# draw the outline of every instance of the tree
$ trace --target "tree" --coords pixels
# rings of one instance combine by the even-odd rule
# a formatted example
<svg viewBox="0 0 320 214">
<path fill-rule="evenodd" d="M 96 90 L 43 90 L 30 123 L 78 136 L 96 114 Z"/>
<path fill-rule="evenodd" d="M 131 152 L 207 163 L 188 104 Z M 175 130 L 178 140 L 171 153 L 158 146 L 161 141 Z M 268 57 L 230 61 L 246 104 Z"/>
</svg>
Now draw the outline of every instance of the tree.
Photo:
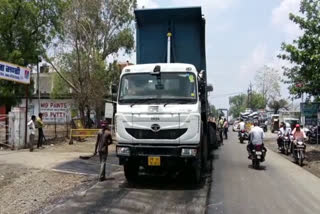
<svg viewBox="0 0 320 214">
<path fill-rule="evenodd" d="M 234 96 L 233 96 L 229 98 L 230 110 L 229 110 L 231 115 L 235 118 L 239 117 L 241 112 L 245 111 L 245 110 L 247 107 L 247 95 L 243 94 L 238 95 Z"/>
<path fill-rule="evenodd" d="M 63 9 L 66 5 L 65 1 L 61 0 L 42 1 L 36 0 L 23 1 L 17 0 L 8 0 L 6 1 L 0 1 L 0 60 L 6 61 L 24 66 L 31 66 L 37 63 L 38 56 L 44 54 L 46 47 L 61 31 L 61 19 L 60 19 Z M 11 106 L 17 104 L 24 95 L 25 93 L 25 88 L 23 85 L 4 80 L 0 80 L 1 105 L 6 105 L 8 111 L 10 110 Z M 30 91 L 33 87 L 29 87 Z"/>
<path fill-rule="evenodd" d="M 250 96 L 250 103 L 248 103 L 248 97 L 246 94 L 242 94 L 230 97 L 229 100 L 230 108 L 229 110 L 231 115 L 235 118 L 239 117 L 241 112 L 243 112 L 248 108 L 250 108 L 254 110 L 263 109 L 265 106 L 263 95 L 254 91 L 253 91 Z"/>
<path fill-rule="evenodd" d="M 287 111 L 288 107 L 288 103 L 285 99 L 282 99 L 278 100 L 272 100 L 268 105 L 270 109 L 273 109 L 274 113 L 274 114 L 278 114 L 279 112 L 279 110 L 284 109 L 286 109 Z"/>
<path fill-rule="evenodd" d="M 275 99 L 275 98 L 280 96 L 280 76 L 277 70 L 274 69 L 268 66 L 264 66 L 263 68 L 258 71 L 255 75 L 254 79 L 257 90 L 262 95 L 264 102 L 264 108 L 270 100 Z"/>
<path fill-rule="evenodd" d="M 306 93 L 310 96 L 320 97 L 320 68 L 319 64 L 320 60 L 320 30 L 320 0 L 302 0 L 300 6 L 300 11 L 303 15 L 301 16 L 290 13 L 289 17 L 291 21 L 297 24 L 303 32 L 303 35 L 299 37 L 290 44 L 284 43 L 282 44 L 281 48 L 284 53 L 279 55 L 279 58 L 289 61 L 291 63 L 291 67 L 284 67 L 284 74 L 287 78 L 286 83 L 290 84 L 289 89 L 291 94 L 301 98 L 302 93 Z"/>
<path fill-rule="evenodd" d="M 107 66 L 105 61 L 108 56 L 117 54 L 121 49 L 128 53 L 133 49 L 134 42 L 132 24 L 134 18 L 133 11 L 136 6 L 136 0 L 94 0 L 90 1 L 82 0 L 71 0 L 70 6 L 64 15 L 64 35 L 63 46 L 67 47 L 60 54 L 56 66 L 53 60 L 48 59 L 60 74 L 63 74 L 64 79 L 73 89 L 73 96 L 79 109 L 82 120 L 85 121 L 85 111 L 90 112 L 91 108 L 96 111 L 97 119 L 101 116 L 100 113 L 104 103 L 104 98 L 109 95 L 110 83 L 118 80 L 120 73 L 116 62 Z"/>
<path fill-rule="evenodd" d="M 263 95 L 263 94 L 255 92 L 253 92 L 251 96 L 250 105 L 250 106 L 253 110 L 264 109 L 265 107 L 265 99 Z"/>
<path fill-rule="evenodd" d="M 214 117 L 218 117 L 218 111 L 214 105 L 212 104 L 210 104 L 210 114 Z"/>
</svg>

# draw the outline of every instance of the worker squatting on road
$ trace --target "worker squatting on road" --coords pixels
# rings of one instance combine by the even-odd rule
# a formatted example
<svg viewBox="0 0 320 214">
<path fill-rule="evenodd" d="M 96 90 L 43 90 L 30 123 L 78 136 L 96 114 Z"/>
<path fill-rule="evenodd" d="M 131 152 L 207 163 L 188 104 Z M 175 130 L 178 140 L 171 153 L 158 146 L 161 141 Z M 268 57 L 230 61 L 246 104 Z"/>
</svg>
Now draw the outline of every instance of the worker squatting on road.
<svg viewBox="0 0 320 214">
<path fill-rule="evenodd" d="M 105 174 L 106 168 L 106 164 L 108 153 L 108 147 L 111 143 L 112 145 L 112 136 L 110 130 L 108 130 L 107 125 L 106 123 L 102 123 L 101 126 L 102 129 L 99 132 L 97 136 L 97 139 L 95 147 L 94 155 L 96 155 L 98 151 L 99 155 L 100 163 L 101 164 L 100 169 L 99 179 L 100 181 L 104 181 L 106 179 Z"/>
</svg>

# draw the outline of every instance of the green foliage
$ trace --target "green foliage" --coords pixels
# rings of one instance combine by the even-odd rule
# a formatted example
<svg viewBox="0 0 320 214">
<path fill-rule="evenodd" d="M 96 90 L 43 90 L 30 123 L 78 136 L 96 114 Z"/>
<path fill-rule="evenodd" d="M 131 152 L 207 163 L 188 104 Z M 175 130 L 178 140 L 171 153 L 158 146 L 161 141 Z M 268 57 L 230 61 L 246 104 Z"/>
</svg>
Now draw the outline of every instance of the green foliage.
<svg viewBox="0 0 320 214">
<path fill-rule="evenodd" d="M 103 108 L 105 98 L 110 95 L 110 89 L 111 83 L 118 83 L 120 74 L 119 67 L 116 61 L 106 66 L 106 59 L 111 55 L 115 57 L 118 52 L 122 50 L 128 53 L 133 49 L 134 43 L 132 24 L 134 20 L 133 11 L 136 6 L 136 0 L 131 0 L 71 0 L 69 7 L 63 16 L 64 24 L 64 35 L 63 46 L 68 47 L 65 52 L 60 55 L 57 61 L 59 65 L 59 70 L 63 72 L 65 77 L 76 88 L 73 92 L 73 96 L 79 108 L 81 117 L 84 120 L 84 113 L 85 109 L 93 109 L 100 113 Z"/>
<path fill-rule="evenodd" d="M 229 100 L 230 109 L 229 110 L 231 115 L 235 118 L 239 117 L 241 112 L 243 112 L 248 108 L 250 108 L 254 110 L 263 109 L 265 108 L 265 103 L 263 95 L 259 93 L 255 92 L 254 91 L 250 97 L 249 103 L 248 101 L 248 97 L 246 94 L 242 94 L 230 97 Z"/>
<path fill-rule="evenodd" d="M 69 97 L 71 96 L 71 92 L 70 92 L 68 84 L 63 80 L 61 79 L 57 73 L 54 73 L 53 76 L 53 84 L 54 86 L 50 95 L 51 98 L 56 99 L 62 98 Z M 62 75 L 67 76 L 67 74 L 66 72 L 62 72 Z"/>
<path fill-rule="evenodd" d="M 283 43 L 281 49 L 285 52 L 278 57 L 288 61 L 292 64 L 292 67 L 284 67 L 284 73 L 287 78 L 286 83 L 290 84 L 289 90 L 291 94 L 295 95 L 297 97 L 301 97 L 301 93 L 306 93 L 312 96 L 319 97 L 320 95 L 320 68 L 319 64 L 320 60 L 320 12 L 320 0 L 301 0 L 300 11 L 304 16 L 290 14 L 289 19 L 297 24 L 303 31 L 303 35 L 298 38 L 291 44 Z"/>
<path fill-rule="evenodd" d="M 219 113 L 215 106 L 212 104 L 210 104 L 210 115 L 214 117 L 218 117 L 218 113 Z"/>
<path fill-rule="evenodd" d="M 265 103 L 264 96 L 262 94 L 255 92 L 253 92 L 251 98 L 250 104 L 249 104 L 252 110 L 253 108 L 253 110 L 264 109 L 265 107 Z"/>
<path fill-rule="evenodd" d="M 279 110 L 284 109 L 286 109 L 287 111 L 288 107 L 288 103 L 285 99 L 282 99 L 278 100 L 273 100 L 268 104 L 269 108 L 273 110 L 274 112 L 274 114 L 278 114 L 279 112 Z"/>
<path fill-rule="evenodd" d="M 63 9 L 66 5 L 65 1 L 61 0 L 40 1 L 36 0 L 23 1 L 19 0 L 0 0 L 0 60 L 9 62 L 24 66 L 33 65 L 37 63 L 37 57 L 46 51 L 45 46 L 49 45 L 53 38 L 56 37 L 61 30 L 61 24 L 60 19 Z M 1 103 L 8 106 L 15 105 L 24 94 L 25 86 L 20 84 L 3 80 L 0 80 L 0 85 Z M 30 84 L 30 91 L 33 87 Z"/>
<path fill-rule="evenodd" d="M 241 94 L 239 95 L 233 96 L 229 98 L 230 109 L 229 110 L 231 115 L 235 118 L 239 117 L 241 112 L 244 112 L 247 107 L 247 95 L 243 94 Z"/>
</svg>

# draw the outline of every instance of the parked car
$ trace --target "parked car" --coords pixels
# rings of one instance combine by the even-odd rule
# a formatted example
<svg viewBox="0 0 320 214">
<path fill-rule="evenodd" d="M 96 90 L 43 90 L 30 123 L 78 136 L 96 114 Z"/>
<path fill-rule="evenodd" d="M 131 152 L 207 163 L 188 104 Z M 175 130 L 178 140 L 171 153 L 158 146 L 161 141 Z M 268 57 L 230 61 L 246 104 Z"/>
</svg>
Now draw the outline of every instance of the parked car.
<svg viewBox="0 0 320 214">
<path fill-rule="evenodd" d="M 240 121 L 235 121 L 233 125 L 232 131 L 233 130 L 235 132 L 239 132 L 240 131 L 239 122 Z"/>
</svg>

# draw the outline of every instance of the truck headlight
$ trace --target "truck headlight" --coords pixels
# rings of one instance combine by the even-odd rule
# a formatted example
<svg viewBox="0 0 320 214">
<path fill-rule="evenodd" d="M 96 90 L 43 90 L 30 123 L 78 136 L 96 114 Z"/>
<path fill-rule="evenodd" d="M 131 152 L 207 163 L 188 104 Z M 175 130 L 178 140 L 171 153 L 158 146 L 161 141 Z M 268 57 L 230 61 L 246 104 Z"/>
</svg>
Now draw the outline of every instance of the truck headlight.
<svg viewBox="0 0 320 214">
<path fill-rule="evenodd" d="M 130 156 L 130 151 L 129 147 L 117 147 L 117 151 L 116 149 L 117 155 Z"/>
<path fill-rule="evenodd" d="M 197 149 L 186 148 L 182 148 L 181 152 L 181 156 L 192 156 L 193 157 L 197 155 Z"/>
</svg>

